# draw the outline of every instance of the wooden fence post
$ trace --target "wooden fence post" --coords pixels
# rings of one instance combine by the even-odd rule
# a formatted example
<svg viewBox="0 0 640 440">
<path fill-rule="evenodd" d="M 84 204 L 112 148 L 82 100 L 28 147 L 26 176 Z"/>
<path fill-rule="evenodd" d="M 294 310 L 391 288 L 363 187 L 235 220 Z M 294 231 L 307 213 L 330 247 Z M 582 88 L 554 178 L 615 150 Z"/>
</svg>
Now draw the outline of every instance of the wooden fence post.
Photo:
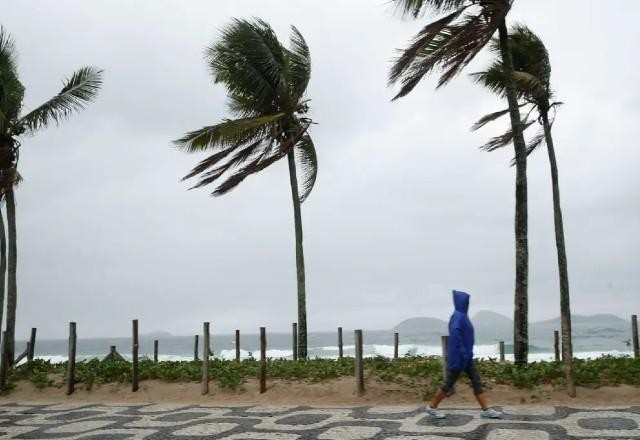
<svg viewBox="0 0 640 440">
<path fill-rule="evenodd" d="M 638 324 L 637 315 L 632 315 L 632 335 L 633 345 L 634 357 L 639 359 L 640 355 L 640 346 L 638 330 Z"/>
<path fill-rule="evenodd" d="M 339 359 L 342 359 L 343 357 L 343 332 L 342 327 L 338 327 L 338 355 Z"/>
<path fill-rule="evenodd" d="M 209 372 L 208 368 L 209 354 L 210 322 L 203 322 L 203 331 L 204 335 L 203 344 L 202 367 L 202 395 L 209 393 Z"/>
<path fill-rule="evenodd" d="M 355 370 L 356 390 L 358 395 L 363 395 L 365 391 L 364 380 L 363 352 L 363 337 L 362 330 L 360 329 L 354 331 L 355 353 Z"/>
<path fill-rule="evenodd" d="M 76 322 L 70 322 L 69 325 L 68 357 L 67 376 L 67 395 L 71 395 L 75 389 L 75 376 L 76 354 L 76 345 L 77 341 L 76 328 Z"/>
<path fill-rule="evenodd" d="M 207 353 L 209 357 L 213 357 L 215 360 L 215 350 L 214 352 L 215 347 L 212 347 L 213 338 L 211 335 L 211 334 L 213 330 L 213 325 L 210 325 L 210 333 L 209 339 L 207 345 L 208 349 Z"/>
<path fill-rule="evenodd" d="M 292 323 L 292 358 L 294 361 L 298 360 L 298 334 L 297 323 Z"/>
<path fill-rule="evenodd" d="M 8 366 L 8 362 L 6 354 L 6 331 L 3 331 L 0 346 L 0 391 L 4 391 L 7 386 Z"/>
<path fill-rule="evenodd" d="M 236 330 L 235 333 L 235 358 L 238 363 L 240 360 L 240 353 L 241 355 L 240 348 L 240 330 Z"/>
<path fill-rule="evenodd" d="M 500 362 L 505 362 L 505 345 L 504 341 L 500 341 L 499 344 Z"/>
<path fill-rule="evenodd" d="M 27 357 L 27 361 L 29 362 L 33 360 L 35 351 L 36 335 L 37 330 L 36 328 L 32 328 L 30 337 L 29 346 Z"/>
<path fill-rule="evenodd" d="M 447 377 L 448 365 L 447 367 L 448 361 L 448 343 L 449 337 L 447 336 L 441 336 L 442 353 L 443 373 L 443 380 Z"/>
<path fill-rule="evenodd" d="M 260 350 L 261 354 L 260 367 L 260 393 L 266 393 L 266 377 L 267 369 L 266 350 L 267 346 L 266 335 L 266 327 L 260 327 Z"/>
<path fill-rule="evenodd" d="M 199 346 L 199 335 L 194 335 L 194 347 L 193 351 L 194 355 L 194 361 L 198 361 L 199 360 L 198 356 Z"/>
<path fill-rule="evenodd" d="M 398 359 L 399 351 L 399 333 L 395 332 L 397 333 L 394 333 L 394 359 Z"/>
<path fill-rule="evenodd" d="M 139 388 L 139 362 L 138 358 L 139 350 L 138 327 L 138 320 L 136 319 L 132 321 L 132 392 L 136 392 Z"/>
<path fill-rule="evenodd" d="M 560 344 L 559 331 L 555 330 L 557 331 L 554 331 L 554 347 L 555 361 L 560 361 Z"/>
<path fill-rule="evenodd" d="M 158 361 L 158 352 L 159 342 L 156 338 L 156 340 L 154 340 L 154 362 L 157 363 Z"/>
</svg>

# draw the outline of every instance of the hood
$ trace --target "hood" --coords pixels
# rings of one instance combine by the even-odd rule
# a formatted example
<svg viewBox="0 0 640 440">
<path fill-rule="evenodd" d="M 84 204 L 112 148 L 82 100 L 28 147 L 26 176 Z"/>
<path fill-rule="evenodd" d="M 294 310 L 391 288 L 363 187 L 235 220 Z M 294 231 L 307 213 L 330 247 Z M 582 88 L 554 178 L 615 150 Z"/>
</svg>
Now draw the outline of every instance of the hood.
<svg viewBox="0 0 640 440">
<path fill-rule="evenodd" d="M 455 310 L 466 314 L 468 312 L 470 295 L 464 292 L 460 291 L 453 290 L 453 299 Z"/>
</svg>

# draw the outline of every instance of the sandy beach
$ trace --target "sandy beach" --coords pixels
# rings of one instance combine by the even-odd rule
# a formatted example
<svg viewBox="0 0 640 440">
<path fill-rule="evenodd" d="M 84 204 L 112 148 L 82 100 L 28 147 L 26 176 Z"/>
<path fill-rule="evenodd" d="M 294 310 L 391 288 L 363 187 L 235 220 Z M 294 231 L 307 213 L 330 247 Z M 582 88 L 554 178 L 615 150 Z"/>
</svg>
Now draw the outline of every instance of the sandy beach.
<svg viewBox="0 0 640 440">
<path fill-rule="evenodd" d="M 214 382 L 210 382 L 210 393 L 202 396 L 200 383 L 173 383 L 155 380 L 141 381 L 139 391 L 132 393 L 130 384 L 116 384 L 94 385 L 89 391 L 84 384 L 78 384 L 74 395 L 66 396 L 64 388 L 50 387 L 39 389 L 29 382 L 19 381 L 10 393 L 0 397 L 0 402 L 76 402 L 99 403 L 157 403 L 235 405 L 299 405 L 316 406 L 339 405 L 407 405 L 420 404 L 423 400 L 414 389 L 407 386 L 370 379 L 366 381 L 366 393 L 362 396 L 355 395 L 353 378 L 342 378 L 320 382 L 269 380 L 267 392 L 260 395 L 257 380 L 247 380 L 242 390 L 234 391 L 222 389 Z M 519 389 L 505 385 L 494 385 L 486 392 L 493 405 L 598 405 L 605 406 L 628 405 L 640 405 L 640 388 L 627 385 L 593 388 L 578 387 L 578 397 L 574 399 L 568 397 L 565 391 L 548 386 L 537 387 L 533 390 Z M 470 387 L 461 383 L 455 394 L 444 402 L 446 406 L 473 406 L 475 402 Z"/>
</svg>

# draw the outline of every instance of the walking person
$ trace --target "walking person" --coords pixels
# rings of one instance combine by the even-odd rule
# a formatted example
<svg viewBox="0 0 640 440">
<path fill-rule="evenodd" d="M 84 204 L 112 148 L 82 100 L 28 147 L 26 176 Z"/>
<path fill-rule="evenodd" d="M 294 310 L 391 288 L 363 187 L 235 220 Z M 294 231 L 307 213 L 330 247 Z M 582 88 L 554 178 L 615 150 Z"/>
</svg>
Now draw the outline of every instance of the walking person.
<svg viewBox="0 0 640 440">
<path fill-rule="evenodd" d="M 450 393 L 461 372 L 465 372 L 470 379 L 474 394 L 482 410 L 479 417 L 494 419 L 502 418 L 502 413 L 490 408 L 484 393 L 480 377 L 475 366 L 473 358 L 474 336 L 474 329 L 468 315 L 470 295 L 464 292 L 453 290 L 454 311 L 449 322 L 449 342 L 447 354 L 447 373 L 443 384 L 425 409 L 426 414 L 435 419 L 442 419 L 447 416 L 437 409 L 442 400 Z"/>
</svg>

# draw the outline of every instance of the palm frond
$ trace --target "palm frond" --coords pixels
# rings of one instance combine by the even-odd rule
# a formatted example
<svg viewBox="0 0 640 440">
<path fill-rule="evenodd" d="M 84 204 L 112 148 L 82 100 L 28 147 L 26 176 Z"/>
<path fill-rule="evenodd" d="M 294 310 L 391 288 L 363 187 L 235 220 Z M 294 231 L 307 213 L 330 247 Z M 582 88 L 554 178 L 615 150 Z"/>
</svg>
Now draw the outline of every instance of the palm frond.
<svg viewBox="0 0 640 440">
<path fill-rule="evenodd" d="M 225 194 L 236 187 L 245 179 L 251 175 L 256 173 L 266 168 L 284 156 L 282 152 L 278 151 L 278 152 L 266 158 L 262 157 L 256 158 L 226 179 L 222 184 L 218 186 L 212 194 L 214 196 L 219 196 Z"/>
<path fill-rule="evenodd" d="M 505 133 L 499 136 L 493 137 L 486 143 L 480 147 L 481 150 L 489 152 L 492 152 L 498 149 L 502 148 L 511 144 L 513 140 L 513 132 L 510 127 Z M 522 122 L 522 130 L 523 132 L 536 122 L 535 120 L 527 121 L 526 120 Z"/>
<path fill-rule="evenodd" d="M 471 130 L 476 131 L 484 126 L 488 123 L 493 121 L 503 116 L 508 114 L 510 110 L 508 109 L 495 112 L 486 115 L 482 117 L 472 126 Z"/>
<path fill-rule="evenodd" d="M 309 134 L 307 133 L 299 141 L 295 148 L 296 159 L 298 164 L 296 168 L 298 169 L 302 178 L 300 181 L 301 190 L 299 196 L 300 203 L 303 203 L 309 196 L 315 184 L 316 178 L 317 178 L 318 166 L 317 156 L 314 144 Z"/>
<path fill-rule="evenodd" d="M 17 72 L 17 55 L 14 41 L 10 34 L 6 31 L 4 27 L 0 25 L 0 72 L 4 72 L 11 71 L 15 73 Z"/>
<path fill-rule="evenodd" d="M 230 148 L 208 158 L 199 164 L 189 175 L 185 176 L 184 180 L 197 174 L 202 174 L 199 181 L 190 189 L 199 188 L 211 184 L 221 177 L 229 171 L 257 157 L 264 157 L 270 149 L 270 145 L 264 146 L 264 140 L 260 139 L 256 141 L 242 146 L 243 147 Z M 229 159 L 210 171 L 203 172 L 220 162 L 225 158 Z"/>
<path fill-rule="evenodd" d="M 531 154 L 541 146 L 545 144 L 545 137 L 544 130 L 542 127 L 538 132 L 530 141 L 527 145 L 526 152 L 527 158 Z M 512 167 L 516 165 L 516 161 L 515 157 L 512 159 L 510 164 Z"/>
<path fill-rule="evenodd" d="M 85 108 L 87 104 L 94 100 L 102 84 L 102 70 L 91 67 L 84 67 L 73 73 L 71 77 L 67 79 L 61 91 L 55 96 L 37 108 L 25 115 L 19 120 L 18 124 L 29 132 L 34 132 L 41 128 L 45 128 L 52 122 L 58 124 L 72 113 Z"/>
<path fill-rule="evenodd" d="M 198 152 L 219 147 L 229 146 L 251 141 L 263 136 L 268 136 L 274 125 L 284 117 L 285 113 L 277 113 L 272 115 L 232 120 L 228 120 L 218 124 L 204 127 L 186 134 L 181 138 L 174 141 L 174 144 L 180 149 L 188 153 Z"/>
<path fill-rule="evenodd" d="M 18 79 L 17 64 L 17 55 L 14 42 L 11 36 L 6 31 L 4 27 L 0 26 L 0 133 L 7 133 L 9 129 L 10 121 L 14 120 L 18 115 L 22 106 L 22 102 L 24 95 L 24 88 Z"/>
<path fill-rule="evenodd" d="M 470 76 L 474 81 L 476 83 L 486 88 L 486 89 L 502 98 L 506 98 L 506 84 L 502 61 L 495 61 L 490 64 L 486 71 L 471 73 Z M 522 95 L 522 93 L 518 93 L 519 99 Z"/>
<path fill-rule="evenodd" d="M 462 7 L 465 4 L 466 0 L 392 0 L 397 11 L 403 16 L 409 16 L 416 18 L 424 14 L 428 10 L 430 9 L 438 13 L 445 12 Z"/>
<path fill-rule="evenodd" d="M 285 56 L 283 47 L 278 41 L 273 29 L 265 22 L 259 19 L 249 20 L 234 19 L 230 25 L 223 29 L 221 40 L 208 48 L 205 54 L 208 63 L 215 83 L 223 83 L 229 92 L 251 100 L 261 113 L 272 113 L 277 111 L 276 104 L 278 100 L 282 86 L 282 72 L 285 66 Z"/>
<path fill-rule="evenodd" d="M 414 39 L 412 43 L 394 63 L 389 78 L 391 84 L 399 82 L 401 86 L 400 90 L 393 99 L 397 99 L 410 93 L 421 80 L 428 74 L 437 69 L 441 72 L 437 87 L 441 87 L 448 83 L 466 67 L 489 41 L 504 19 L 509 10 L 511 2 L 506 2 L 502 0 L 484 0 L 480 2 L 456 2 L 460 8 L 424 28 Z"/>
<path fill-rule="evenodd" d="M 287 52 L 288 56 L 287 71 L 287 78 L 291 92 L 293 102 L 297 102 L 304 94 L 310 81 L 311 69 L 311 61 L 309 48 L 303 36 L 295 26 L 291 26 L 290 48 Z"/>
</svg>

